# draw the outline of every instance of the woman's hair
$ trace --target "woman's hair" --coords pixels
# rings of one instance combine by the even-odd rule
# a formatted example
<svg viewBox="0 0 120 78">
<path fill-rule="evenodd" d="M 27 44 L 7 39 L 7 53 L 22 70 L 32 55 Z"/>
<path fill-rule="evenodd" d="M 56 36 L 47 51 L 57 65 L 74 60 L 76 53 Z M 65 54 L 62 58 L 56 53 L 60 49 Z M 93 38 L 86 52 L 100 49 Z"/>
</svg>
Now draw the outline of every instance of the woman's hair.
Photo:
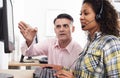
<svg viewBox="0 0 120 78">
<path fill-rule="evenodd" d="M 119 32 L 118 19 L 118 15 L 115 9 L 108 0 L 83 0 L 83 4 L 86 3 L 90 4 L 92 8 L 96 15 L 96 19 L 95 17 L 96 21 L 96 23 L 97 21 L 100 26 L 100 30 L 102 33 L 102 34 L 106 35 L 104 34 L 119 36 Z"/>
</svg>

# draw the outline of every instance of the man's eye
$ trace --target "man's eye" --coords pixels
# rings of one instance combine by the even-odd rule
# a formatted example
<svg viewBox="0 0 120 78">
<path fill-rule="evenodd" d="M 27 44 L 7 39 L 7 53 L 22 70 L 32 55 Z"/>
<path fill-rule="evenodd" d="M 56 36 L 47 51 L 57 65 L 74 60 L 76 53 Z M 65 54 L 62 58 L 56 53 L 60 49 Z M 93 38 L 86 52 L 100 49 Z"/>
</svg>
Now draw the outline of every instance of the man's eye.
<svg viewBox="0 0 120 78">
<path fill-rule="evenodd" d="M 70 26 L 67 24 L 62 25 L 65 27 L 63 28 L 66 28 Z"/>
<path fill-rule="evenodd" d="M 60 28 L 61 26 L 60 25 L 56 25 L 56 28 Z"/>
</svg>

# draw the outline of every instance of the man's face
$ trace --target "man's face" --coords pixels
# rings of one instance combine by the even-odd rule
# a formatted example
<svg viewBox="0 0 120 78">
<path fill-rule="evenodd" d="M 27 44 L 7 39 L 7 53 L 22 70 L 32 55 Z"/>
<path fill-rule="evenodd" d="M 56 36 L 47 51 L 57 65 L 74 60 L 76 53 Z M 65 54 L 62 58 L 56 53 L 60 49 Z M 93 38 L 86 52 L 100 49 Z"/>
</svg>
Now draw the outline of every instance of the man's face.
<svg viewBox="0 0 120 78">
<path fill-rule="evenodd" d="M 58 40 L 62 40 L 65 41 L 71 39 L 71 32 L 75 31 L 74 30 L 74 26 L 73 28 L 71 21 L 65 18 L 60 18 L 62 19 L 58 19 L 55 21 L 55 25 L 54 30 L 58 39 Z"/>
</svg>

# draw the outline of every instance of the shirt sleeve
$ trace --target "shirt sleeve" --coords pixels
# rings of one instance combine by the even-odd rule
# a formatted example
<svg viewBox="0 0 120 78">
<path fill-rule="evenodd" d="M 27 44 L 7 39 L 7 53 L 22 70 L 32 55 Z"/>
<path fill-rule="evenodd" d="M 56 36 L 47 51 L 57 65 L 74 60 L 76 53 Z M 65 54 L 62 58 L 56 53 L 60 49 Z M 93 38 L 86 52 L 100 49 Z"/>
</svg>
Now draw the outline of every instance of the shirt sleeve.
<svg viewBox="0 0 120 78">
<path fill-rule="evenodd" d="M 22 46 L 22 49 L 21 47 L 23 55 L 28 56 L 33 56 L 46 55 L 47 56 L 48 55 L 48 51 L 49 47 L 51 41 L 47 39 L 48 40 L 42 40 L 37 43 L 37 44 L 33 42 L 28 48 L 25 42 L 23 45 L 25 46 Z"/>
<path fill-rule="evenodd" d="M 104 53 L 105 57 L 104 55 L 105 60 L 105 64 L 106 72 L 104 72 L 108 74 L 106 74 L 107 78 L 116 78 L 120 77 L 120 41 L 116 39 L 112 39 L 107 41 L 105 46 L 104 49 L 105 55 Z"/>
<path fill-rule="evenodd" d="M 21 51 L 24 56 L 26 56 L 26 51 L 27 51 L 29 47 L 27 45 L 26 41 L 24 41 L 21 46 Z M 30 46 L 30 47 L 35 44 L 34 40 L 31 45 Z"/>
</svg>

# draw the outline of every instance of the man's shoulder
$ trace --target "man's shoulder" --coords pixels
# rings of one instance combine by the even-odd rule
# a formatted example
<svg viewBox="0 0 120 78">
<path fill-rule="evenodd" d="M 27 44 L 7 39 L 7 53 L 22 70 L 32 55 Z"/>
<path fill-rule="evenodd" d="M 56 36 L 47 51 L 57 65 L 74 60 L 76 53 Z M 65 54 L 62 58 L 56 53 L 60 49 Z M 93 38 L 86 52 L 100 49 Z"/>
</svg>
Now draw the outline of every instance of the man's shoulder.
<svg viewBox="0 0 120 78">
<path fill-rule="evenodd" d="M 80 45 L 77 41 L 73 40 L 71 42 L 73 45 L 80 46 Z"/>
<path fill-rule="evenodd" d="M 82 47 L 81 46 L 77 41 L 73 40 L 71 42 L 71 46 L 75 48 L 73 49 L 80 49 L 81 51 Z"/>
</svg>

